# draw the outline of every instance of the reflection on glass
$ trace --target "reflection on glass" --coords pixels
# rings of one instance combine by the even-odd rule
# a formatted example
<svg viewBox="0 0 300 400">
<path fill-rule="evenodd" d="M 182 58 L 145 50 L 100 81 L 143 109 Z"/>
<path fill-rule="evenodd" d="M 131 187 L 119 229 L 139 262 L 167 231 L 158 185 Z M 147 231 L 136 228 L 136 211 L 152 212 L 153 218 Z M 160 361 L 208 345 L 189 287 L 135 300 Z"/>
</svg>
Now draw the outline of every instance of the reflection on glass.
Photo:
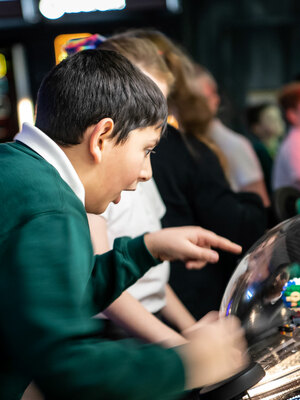
<svg viewBox="0 0 300 400">
<path fill-rule="evenodd" d="M 300 379 L 300 351 L 292 354 L 280 363 L 278 363 L 268 370 L 264 378 L 256 385 L 248 391 L 248 396 L 243 397 L 243 400 L 249 399 L 254 400 L 291 400 L 289 399 L 300 400 L 300 387 L 299 389 Z M 297 393 L 299 397 L 296 397 Z"/>
<path fill-rule="evenodd" d="M 245 330 L 249 345 L 249 351 L 254 361 L 260 363 L 267 373 L 265 378 L 253 390 L 251 398 L 256 398 L 255 396 L 260 390 L 284 385 L 282 379 L 287 381 L 289 385 L 294 383 L 300 391 L 300 257 L 300 216 L 297 216 L 280 224 L 268 232 L 252 247 L 238 265 L 228 285 L 223 298 L 220 311 L 223 316 L 233 314 L 239 317 Z"/>
</svg>

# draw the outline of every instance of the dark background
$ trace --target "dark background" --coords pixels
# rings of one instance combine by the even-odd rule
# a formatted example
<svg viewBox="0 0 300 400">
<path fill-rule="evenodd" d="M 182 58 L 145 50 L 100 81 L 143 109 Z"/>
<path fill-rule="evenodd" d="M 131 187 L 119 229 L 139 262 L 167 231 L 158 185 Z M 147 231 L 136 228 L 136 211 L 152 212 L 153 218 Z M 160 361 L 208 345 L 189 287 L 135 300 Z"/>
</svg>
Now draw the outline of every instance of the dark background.
<svg viewBox="0 0 300 400">
<path fill-rule="evenodd" d="M 236 129 L 241 129 L 241 117 L 244 106 L 256 93 L 273 95 L 275 90 L 283 84 L 294 79 L 300 72 L 299 44 L 300 40 L 300 0 L 179 0 L 179 10 L 172 12 L 166 8 L 166 0 L 127 0 L 127 7 L 121 11 L 96 12 L 65 15 L 57 20 L 47 20 L 37 12 L 35 21 L 24 21 L 20 0 L 0 1 L 0 51 L 6 53 L 9 61 L 9 50 L 14 43 L 24 44 L 28 65 L 30 85 L 33 99 L 35 99 L 38 87 L 45 74 L 55 63 L 53 41 L 58 34 L 86 32 L 108 35 L 128 28 L 151 27 L 161 30 L 185 48 L 194 59 L 207 67 L 213 73 L 220 87 L 226 112 L 223 116 L 227 123 Z M 38 0 L 28 0 L 33 3 L 38 11 Z"/>
</svg>

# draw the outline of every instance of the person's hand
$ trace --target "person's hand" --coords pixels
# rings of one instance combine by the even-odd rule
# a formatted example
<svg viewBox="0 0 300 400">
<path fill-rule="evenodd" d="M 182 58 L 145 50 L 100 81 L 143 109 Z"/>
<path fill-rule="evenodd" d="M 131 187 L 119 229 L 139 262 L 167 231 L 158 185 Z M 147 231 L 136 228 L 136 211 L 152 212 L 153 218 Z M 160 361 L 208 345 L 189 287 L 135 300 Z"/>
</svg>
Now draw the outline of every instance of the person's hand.
<svg viewBox="0 0 300 400">
<path fill-rule="evenodd" d="M 212 232 L 200 227 L 190 226 L 185 227 L 169 228 L 163 229 L 159 231 L 145 234 L 144 238 L 146 246 L 152 255 L 158 259 L 171 261 L 179 259 L 185 262 L 188 269 L 198 269 L 203 267 L 207 262 L 214 263 L 218 261 L 219 257 L 217 252 L 210 249 L 213 247 L 234 253 L 239 254 L 242 250 L 240 246 Z"/>
<path fill-rule="evenodd" d="M 234 316 L 230 316 L 225 318 L 221 318 L 216 321 L 204 323 L 195 330 L 190 333 L 189 343 L 178 347 L 177 348 L 185 367 L 186 379 L 186 389 L 188 390 L 217 383 L 234 375 L 244 369 L 247 365 L 249 361 L 247 353 L 247 346 L 243 330 L 238 319 Z"/>
<path fill-rule="evenodd" d="M 207 325 L 208 325 L 213 322 L 216 322 L 220 317 L 220 316 L 219 312 L 215 311 L 210 311 L 203 317 L 191 326 L 181 331 L 181 335 L 185 337 L 186 338 L 190 338 L 194 332 L 195 333 L 200 327 L 200 329 Z"/>
</svg>

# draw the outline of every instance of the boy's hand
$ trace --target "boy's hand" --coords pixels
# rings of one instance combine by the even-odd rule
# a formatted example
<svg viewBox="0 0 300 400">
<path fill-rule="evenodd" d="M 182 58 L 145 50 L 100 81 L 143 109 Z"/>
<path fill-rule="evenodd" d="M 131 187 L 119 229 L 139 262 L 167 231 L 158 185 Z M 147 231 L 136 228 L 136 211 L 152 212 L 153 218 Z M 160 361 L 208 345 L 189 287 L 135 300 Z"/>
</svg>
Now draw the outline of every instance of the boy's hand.
<svg viewBox="0 0 300 400">
<path fill-rule="evenodd" d="M 212 232 L 199 227 L 191 226 L 186 227 L 170 228 L 160 230 L 160 231 L 149 233 L 144 236 L 145 244 L 152 255 L 157 258 L 163 260 L 180 260 L 185 261 L 187 269 L 201 269 L 207 262 L 214 263 L 218 261 L 219 257 L 217 251 L 211 250 L 211 246 L 234 253 L 239 254 L 242 250 L 240 246 L 234 243 L 229 240 L 217 235 Z"/>
<path fill-rule="evenodd" d="M 244 332 L 241 327 L 239 320 L 235 316 L 230 316 L 225 318 L 221 318 L 216 321 L 205 323 L 197 329 L 190 333 L 189 343 L 178 347 L 177 349 L 184 363 L 186 375 L 186 390 L 209 385 L 219 382 L 232 376 L 239 372 L 248 365 L 247 346 L 244 336 Z"/>
<path fill-rule="evenodd" d="M 206 314 L 206 315 L 189 327 L 181 331 L 181 335 L 188 339 L 200 328 L 201 329 L 205 326 L 215 322 L 220 319 L 220 313 L 217 311 L 211 311 Z"/>
</svg>

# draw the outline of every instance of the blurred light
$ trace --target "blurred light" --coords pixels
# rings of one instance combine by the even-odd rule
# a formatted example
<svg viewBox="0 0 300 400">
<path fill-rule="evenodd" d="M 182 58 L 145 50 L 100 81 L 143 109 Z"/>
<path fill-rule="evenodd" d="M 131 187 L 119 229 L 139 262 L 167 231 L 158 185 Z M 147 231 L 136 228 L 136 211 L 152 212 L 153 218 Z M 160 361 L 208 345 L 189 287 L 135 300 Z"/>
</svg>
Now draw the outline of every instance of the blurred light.
<svg viewBox="0 0 300 400">
<path fill-rule="evenodd" d="M 30 23 L 34 23 L 38 22 L 39 18 L 36 5 L 35 0 L 22 0 L 20 1 L 22 12 L 22 13 L 24 20 Z"/>
<path fill-rule="evenodd" d="M 246 297 L 248 301 L 249 300 L 253 297 L 253 293 L 249 288 L 246 293 Z"/>
<path fill-rule="evenodd" d="M 232 303 L 233 300 L 231 300 L 228 305 L 226 310 L 226 314 L 224 315 L 228 316 L 230 312 Z"/>
<path fill-rule="evenodd" d="M 88 37 L 92 35 L 89 33 L 75 33 L 73 34 L 65 34 L 59 35 L 55 38 L 54 42 L 55 56 L 56 60 L 56 64 L 59 64 L 63 59 L 67 57 L 67 53 L 64 49 L 64 47 L 69 40 L 74 39 L 78 39 Z"/>
<path fill-rule="evenodd" d="M 63 16 L 64 14 L 63 6 L 58 5 L 56 0 L 41 0 L 39 4 L 39 9 L 42 15 L 47 18 L 50 19 L 57 19 Z"/>
<path fill-rule="evenodd" d="M 181 5 L 179 0 L 166 0 L 166 5 L 168 10 L 174 13 L 177 13 L 181 11 Z"/>
<path fill-rule="evenodd" d="M 167 120 L 168 124 L 172 126 L 177 129 L 179 129 L 179 124 L 177 120 L 174 116 L 175 115 L 169 115 Z"/>
<path fill-rule="evenodd" d="M 41 0 L 39 4 L 39 8 L 42 15 L 49 19 L 57 19 L 61 17 L 66 13 L 71 13 L 90 12 L 97 11 L 120 10 L 126 7 L 126 0 L 83 0 L 85 1 L 77 0 Z"/>
<path fill-rule="evenodd" d="M 16 44 L 12 46 L 12 62 L 14 78 L 16 95 L 18 116 L 19 128 L 21 128 L 23 122 L 28 122 L 32 123 L 34 119 L 33 105 L 30 93 L 29 76 L 27 68 L 25 49 L 22 44 Z"/>
<path fill-rule="evenodd" d="M 21 128 L 23 123 L 26 122 L 33 124 L 34 124 L 34 108 L 31 99 L 27 98 L 22 98 L 18 103 L 17 109 L 18 111 L 18 115 L 19 127 Z"/>
<path fill-rule="evenodd" d="M 25 49 L 23 45 L 19 43 L 12 46 L 12 62 L 14 78 L 15 86 L 17 108 L 19 127 L 21 129 L 23 123 L 25 122 L 34 123 L 34 109 L 33 104 L 30 93 L 29 76 L 27 68 Z"/>
<path fill-rule="evenodd" d="M 0 53 L 0 79 L 6 76 L 7 72 L 7 68 L 6 59 L 4 55 L 5 54 Z"/>
</svg>

